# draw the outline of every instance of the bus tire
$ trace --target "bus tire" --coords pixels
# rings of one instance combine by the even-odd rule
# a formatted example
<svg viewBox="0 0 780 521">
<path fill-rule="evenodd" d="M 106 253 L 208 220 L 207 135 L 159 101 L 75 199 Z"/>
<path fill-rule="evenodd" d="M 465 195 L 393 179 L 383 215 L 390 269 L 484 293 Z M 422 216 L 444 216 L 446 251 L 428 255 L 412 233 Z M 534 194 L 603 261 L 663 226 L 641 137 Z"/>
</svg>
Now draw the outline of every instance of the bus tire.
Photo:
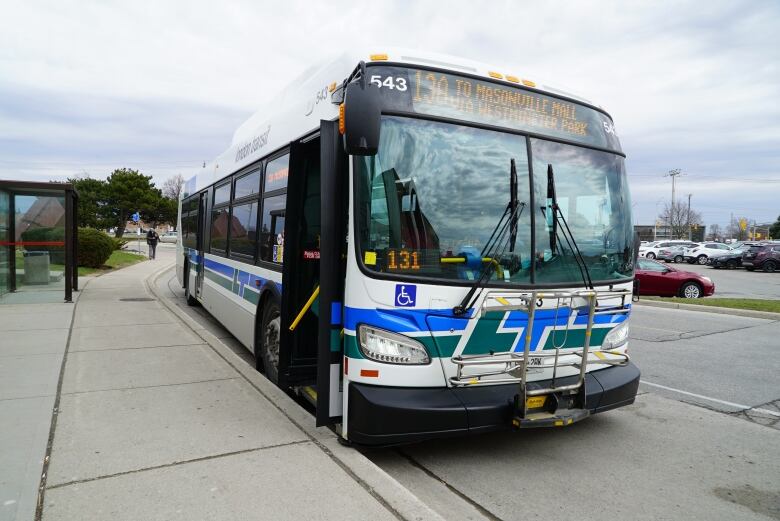
<svg viewBox="0 0 780 521">
<path fill-rule="evenodd" d="M 263 307 L 262 314 L 261 328 L 259 334 L 259 357 L 258 362 L 261 362 L 266 377 L 275 384 L 278 384 L 278 375 L 280 344 L 281 322 L 279 305 L 275 300 L 269 299 Z"/>
</svg>

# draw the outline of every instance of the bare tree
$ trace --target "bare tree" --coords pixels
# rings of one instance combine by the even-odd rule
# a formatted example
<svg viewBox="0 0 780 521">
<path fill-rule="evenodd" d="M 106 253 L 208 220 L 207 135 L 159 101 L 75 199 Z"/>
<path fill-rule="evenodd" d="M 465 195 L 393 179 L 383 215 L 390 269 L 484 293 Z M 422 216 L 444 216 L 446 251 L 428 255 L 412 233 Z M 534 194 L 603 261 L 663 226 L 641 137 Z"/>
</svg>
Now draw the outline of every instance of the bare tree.
<svg viewBox="0 0 780 521">
<path fill-rule="evenodd" d="M 709 228 L 709 234 L 710 240 L 712 240 L 716 241 L 720 239 L 722 234 L 721 227 L 717 224 L 711 224 Z"/>
<path fill-rule="evenodd" d="M 164 197 L 178 201 L 179 199 L 184 182 L 184 177 L 180 174 L 178 174 L 165 180 L 162 187 L 162 194 Z"/>
<path fill-rule="evenodd" d="M 673 206 L 667 202 L 658 217 L 660 220 L 670 228 L 672 239 L 687 239 L 689 236 L 689 230 L 692 225 L 702 225 L 702 218 L 700 213 L 692 209 L 688 210 L 687 202 L 678 199 Z"/>
<path fill-rule="evenodd" d="M 732 220 L 727 229 L 727 233 L 731 239 L 732 238 L 742 241 L 747 240 L 748 236 L 748 227 L 747 225 L 749 221 L 746 217 L 739 217 Z M 743 224 L 745 225 L 743 229 Z"/>
</svg>

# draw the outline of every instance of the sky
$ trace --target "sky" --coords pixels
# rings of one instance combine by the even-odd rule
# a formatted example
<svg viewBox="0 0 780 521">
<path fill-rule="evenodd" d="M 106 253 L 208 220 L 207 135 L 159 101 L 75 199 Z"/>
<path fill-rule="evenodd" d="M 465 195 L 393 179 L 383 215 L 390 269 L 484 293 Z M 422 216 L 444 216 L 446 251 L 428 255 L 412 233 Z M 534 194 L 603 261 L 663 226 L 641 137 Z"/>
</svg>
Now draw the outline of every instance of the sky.
<svg viewBox="0 0 780 521">
<path fill-rule="evenodd" d="M 250 1 L 29 1 L 2 0 L 0 27 L 0 178 L 48 181 L 77 176 L 106 177 L 114 168 L 133 168 L 153 177 L 158 186 L 176 173 L 187 178 L 229 146 L 234 130 L 263 104 L 305 70 L 352 46 L 375 48 L 376 52 L 395 46 L 449 54 L 499 66 L 522 77 L 576 93 L 604 107 L 614 119 L 626 155 L 636 224 L 652 224 L 658 212 L 671 200 L 670 169 L 681 169 L 676 188 L 680 200 L 691 194 L 691 207 L 701 213 L 705 224 L 727 225 L 732 215 L 764 223 L 780 216 L 780 1 L 493 1 L 484 3 L 459 1 L 284 2 Z"/>
</svg>

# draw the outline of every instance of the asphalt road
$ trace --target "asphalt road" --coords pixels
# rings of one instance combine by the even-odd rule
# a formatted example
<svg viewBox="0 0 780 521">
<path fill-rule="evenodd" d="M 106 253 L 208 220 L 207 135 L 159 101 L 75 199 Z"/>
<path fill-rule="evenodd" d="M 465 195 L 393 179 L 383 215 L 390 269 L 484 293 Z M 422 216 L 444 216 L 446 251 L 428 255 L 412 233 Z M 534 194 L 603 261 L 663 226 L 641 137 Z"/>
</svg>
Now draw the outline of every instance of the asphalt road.
<svg viewBox="0 0 780 521">
<path fill-rule="evenodd" d="M 780 519 L 780 387 L 776 379 L 780 365 L 775 353 L 780 347 L 780 321 L 638 306 L 632 316 L 630 353 L 644 374 L 635 405 L 594 416 L 565 429 L 506 432 L 480 436 L 438 440 L 394 449 L 366 450 L 362 452 L 448 520 L 580 519 L 585 520 L 753 520 Z M 251 364 L 252 357 L 202 309 L 187 307 L 172 271 L 157 281 L 171 299 L 224 339 Z"/>
<path fill-rule="evenodd" d="M 592 417 L 567 429 L 530 431 L 435 441 L 397 449 L 367 452 L 370 458 L 438 509 L 448 519 L 585 519 L 604 520 L 651 519 L 766 519 L 765 514 L 780 520 L 780 385 L 776 382 L 780 364 L 775 353 L 780 346 L 780 322 L 659 308 L 637 307 L 632 317 L 630 353 L 644 374 L 636 404 Z"/>
<path fill-rule="evenodd" d="M 749 272 L 742 268 L 732 270 L 722 269 L 715 269 L 708 266 L 700 266 L 696 264 L 680 263 L 670 263 L 669 266 L 681 270 L 694 272 L 711 278 L 716 286 L 714 297 L 770 299 L 780 298 L 780 273 L 767 273 L 760 271 Z"/>
</svg>

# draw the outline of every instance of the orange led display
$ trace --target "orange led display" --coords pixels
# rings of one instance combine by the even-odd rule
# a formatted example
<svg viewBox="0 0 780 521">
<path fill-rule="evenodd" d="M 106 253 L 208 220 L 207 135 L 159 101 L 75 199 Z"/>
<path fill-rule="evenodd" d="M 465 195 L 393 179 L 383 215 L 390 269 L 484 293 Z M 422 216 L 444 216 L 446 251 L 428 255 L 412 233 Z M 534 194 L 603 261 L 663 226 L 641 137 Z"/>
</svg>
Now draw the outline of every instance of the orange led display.
<svg viewBox="0 0 780 521">
<path fill-rule="evenodd" d="M 387 268 L 391 271 L 395 271 L 420 270 L 420 253 L 417 251 L 405 249 L 389 249 L 387 253 Z"/>
</svg>

